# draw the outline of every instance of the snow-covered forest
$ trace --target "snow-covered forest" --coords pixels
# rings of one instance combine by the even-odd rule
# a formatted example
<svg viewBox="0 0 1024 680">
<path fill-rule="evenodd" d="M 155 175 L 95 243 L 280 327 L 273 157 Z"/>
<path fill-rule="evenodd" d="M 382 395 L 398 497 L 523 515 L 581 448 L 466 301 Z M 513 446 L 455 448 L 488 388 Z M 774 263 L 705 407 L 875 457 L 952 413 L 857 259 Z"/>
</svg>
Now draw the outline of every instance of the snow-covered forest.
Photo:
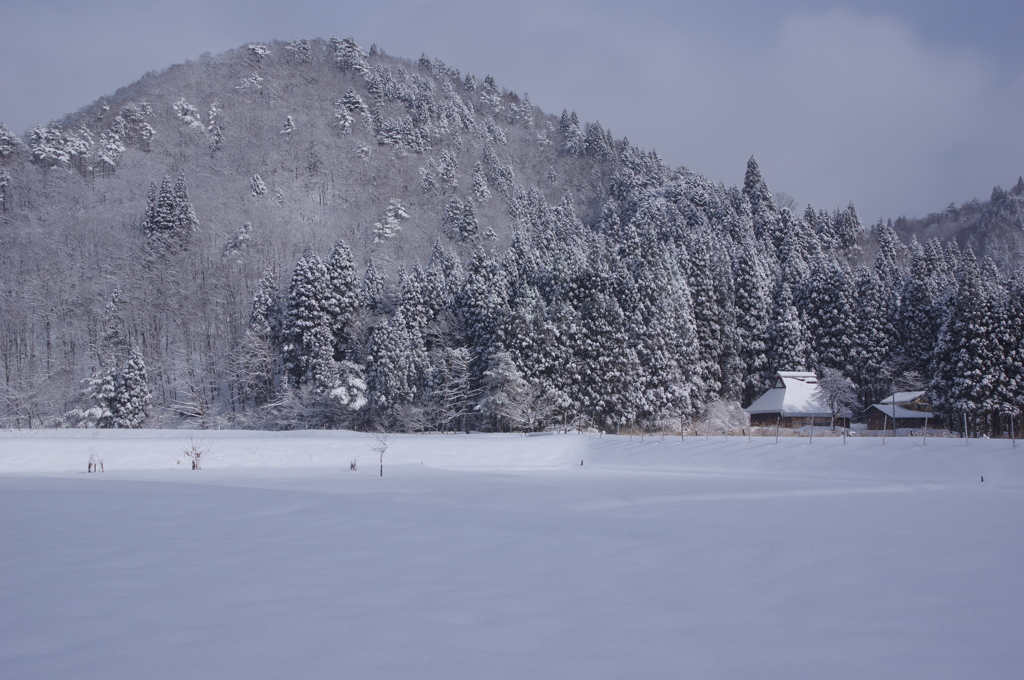
<svg viewBox="0 0 1024 680">
<path fill-rule="evenodd" d="M 792 198 L 771 192 L 752 157 L 742 187 L 726 187 L 686 168 L 670 169 L 658 157 L 569 112 L 544 114 L 521 95 L 426 57 L 410 62 L 344 38 L 255 44 L 152 74 L 58 122 L 38 126 L 22 138 L 0 125 L 0 369 L 3 373 L 2 420 L 6 426 L 371 428 L 412 431 L 541 429 L 556 424 L 615 430 L 686 422 L 717 400 L 751 402 L 776 370 L 839 369 L 855 384 L 864 406 L 899 388 L 929 388 L 935 410 L 954 428 L 967 416 L 972 432 L 1003 433 L 1024 404 L 1024 280 L 1017 237 L 964 242 L 915 238 L 910 221 L 863 226 L 854 206 L 793 211 Z M 1023 181 L 970 213 L 1013 227 L 1024 212 Z"/>
</svg>

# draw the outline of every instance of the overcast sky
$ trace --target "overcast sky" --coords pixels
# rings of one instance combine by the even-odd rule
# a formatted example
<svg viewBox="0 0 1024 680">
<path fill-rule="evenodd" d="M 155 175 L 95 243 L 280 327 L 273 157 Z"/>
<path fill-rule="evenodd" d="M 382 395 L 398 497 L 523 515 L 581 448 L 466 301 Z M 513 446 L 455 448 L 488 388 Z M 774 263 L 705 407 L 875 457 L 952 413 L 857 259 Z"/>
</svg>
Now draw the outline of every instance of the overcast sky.
<svg viewBox="0 0 1024 680">
<path fill-rule="evenodd" d="M 903 214 L 919 215 L 976 197 L 987 198 L 993 185 L 1011 186 L 1024 169 L 1024 2 L 975 1 L 861 0 L 829 4 L 798 0 L 639 1 L 621 2 L 366 0 L 357 3 L 335 0 L 250 0 L 151 2 L 135 0 L 0 0 L 0 120 L 17 132 L 60 117 L 139 78 L 144 72 L 255 41 L 352 35 L 366 48 L 375 41 L 388 54 L 415 58 L 424 52 L 466 72 L 494 75 L 500 85 L 529 95 L 535 104 L 552 113 L 575 109 L 583 121 L 597 120 L 642 148 L 655 148 L 671 166 L 686 166 L 728 184 L 741 183 L 747 157 L 755 155 L 772 190 L 788 192 L 802 204 L 833 208 L 853 200 L 865 222 Z"/>
</svg>

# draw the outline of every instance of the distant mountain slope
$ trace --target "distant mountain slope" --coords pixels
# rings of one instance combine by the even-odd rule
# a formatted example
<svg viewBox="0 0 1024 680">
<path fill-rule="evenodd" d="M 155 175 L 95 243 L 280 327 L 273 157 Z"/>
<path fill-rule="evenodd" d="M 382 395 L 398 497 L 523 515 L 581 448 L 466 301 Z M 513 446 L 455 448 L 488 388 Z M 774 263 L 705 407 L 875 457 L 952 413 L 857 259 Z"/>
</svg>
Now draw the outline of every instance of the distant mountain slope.
<svg viewBox="0 0 1024 680">
<path fill-rule="evenodd" d="M 700 416 L 722 425 L 737 413 L 727 402 L 751 402 L 777 370 L 837 371 L 830 383 L 850 379 L 863 405 L 890 393 L 894 377 L 932 385 L 932 404 L 950 424 L 999 434 L 1024 402 L 1024 276 L 1015 276 L 1011 232 L 1020 218 L 1021 186 L 958 214 L 981 252 L 923 238 L 931 223 L 912 225 L 923 237 L 904 244 L 889 223 L 865 232 L 854 206 L 796 214 L 770 191 L 753 157 L 741 187 L 726 187 L 686 168 L 674 169 L 594 123 L 581 124 L 574 113 L 547 115 L 518 94 L 424 56 L 414 62 L 363 49 L 350 38 L 254 44 L 150 74 L 111 96 L 20 138 L 0 125 L 0 421 L 13 426 L 388 427 L 408 430 L 535 429 L 571 423 L 611 431 L 673 427 Z"/>
<path fill-rule="evenodd" d="M 75 213 L 90 221 L 124 225 L 142 222 L 150 182 L 183 173 L 188 181 L 190 197 L 205 229 L 226 239 L 244 222 L 252 223 L 254 236 L 273 235 L 291 248 L 327 247 L 338 237 L 348 238 L 359 257 L 374 249 L 373 225 L 384 219 L 390 201 L 399 200 L 407 216 L 390 246 L 398 252 L 425 252 L 442 231 L 445 209 L 453 197 L 467 202 L 473 197 L 474 173 L 486 176 L 493 197 L 473 201 L 477 219 L 507 237 L 508 204 L 518 188 L 538 187 L 552 203 L 569 193 L 583 216 L 592 222 L 600 210 L 619 152 L 608 133 L 596 125 L 559 124 L 559 119 L 538 111 L 525 96 L 499 89 L 491 78 L 478 78 L 424 58 L 417 63 L 384 55 L 373 48 L 367 56 L 353 42 L 312 40 L 255 44 L 146 75 L 137 82 L 57 122 L 29 132 L 27 143 L 2 160 L 9 176 L 5 205 L 19 217 L 19 198 L 35 219 L 67 221 Z M 39 201 L 39 187 L 50 186 L 49 201 Z M 264 189 L 253 189 L 257 174 Z"/>
<path fill-rule="evenodd" d="M 998 186 L 994 188 L 988 201 L 982 202 L 976 199 L 958 206 L 952 203 L 942 212 L 915 219 L 902 217 L 894 222 L 894 227 L 903 239 L 909 241 L 913 236 L 922 243 L 934 237 L 945 241 L 954 240 L 963 245 L 968 245 L 979 254 L 990 254 L 1002 263 L 1012 266 L 1024 261 L 1024 178 L 1019 178 L 1014 187 L 1008 191 Z"/>
</svg>

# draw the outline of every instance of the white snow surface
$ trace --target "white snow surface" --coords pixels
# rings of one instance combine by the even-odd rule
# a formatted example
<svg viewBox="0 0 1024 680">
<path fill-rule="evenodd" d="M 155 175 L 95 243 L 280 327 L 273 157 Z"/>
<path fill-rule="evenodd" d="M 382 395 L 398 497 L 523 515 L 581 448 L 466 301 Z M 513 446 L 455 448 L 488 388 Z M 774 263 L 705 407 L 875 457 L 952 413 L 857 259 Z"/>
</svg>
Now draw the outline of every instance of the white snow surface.
<svg viewBox="0 0 1024 680">
<path fill-rule="evenodd" d="M 370 435 L 346 432 L 21 431 L 0 433 L 0 676 L 6 679 L 217 678 L 762 678 L 797 679 L 1020 678 L 1024 661 L 1024 446 L 1001 440 L 835 438 L 676 438 L 486 435 L 399 435 L 387 451 L 382 479 Z M 197 472 L 182 452 L 190 438 L 210 451 Z M 105 473 L 85 473 L 93 453 L 104 459 Z"/>
</svg>

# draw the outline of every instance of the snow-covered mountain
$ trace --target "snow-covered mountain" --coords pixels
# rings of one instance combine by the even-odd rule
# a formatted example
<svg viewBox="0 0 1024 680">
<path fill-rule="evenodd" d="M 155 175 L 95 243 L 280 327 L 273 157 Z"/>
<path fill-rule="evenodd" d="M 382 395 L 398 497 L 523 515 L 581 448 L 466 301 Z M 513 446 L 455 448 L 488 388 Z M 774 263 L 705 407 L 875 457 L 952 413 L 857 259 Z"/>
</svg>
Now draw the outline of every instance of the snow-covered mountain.
<svg viewBox="0 0 1024 680">
<path fill-rule="evenodd" d="M 1012 256 L 979 263 L 973 252 L 937 241 L 902 243 L 888 223 L 865 232 L 853 206 L 795 214 L 771 192 L 752 158 L 742 187 L 724 187 L 615 137 L 599 124 L 541 112 L 523 95 L 426 57 L 411 62 L 343 39 L 258 43 L 155 73 L 61 120 L 32 130 L 23 139 L 0 127 L 3 418 L 8 424 L 135 425 L 390 426 L 412 430 L 542 428 L 553 422 L 584 422 L 609 431 L 695 417 L 716 399 L 751 401 L 775 370 L 837 368 L 856 384 L 865 405 L 890 391 L 893 374 L 933 385 L 935 406 L 949 417 L 966 411 L 979 429 L 1002 431 L 1007 411 L 1020 408 L 1022 282 L 1011 277 Z"/>
</svg>

